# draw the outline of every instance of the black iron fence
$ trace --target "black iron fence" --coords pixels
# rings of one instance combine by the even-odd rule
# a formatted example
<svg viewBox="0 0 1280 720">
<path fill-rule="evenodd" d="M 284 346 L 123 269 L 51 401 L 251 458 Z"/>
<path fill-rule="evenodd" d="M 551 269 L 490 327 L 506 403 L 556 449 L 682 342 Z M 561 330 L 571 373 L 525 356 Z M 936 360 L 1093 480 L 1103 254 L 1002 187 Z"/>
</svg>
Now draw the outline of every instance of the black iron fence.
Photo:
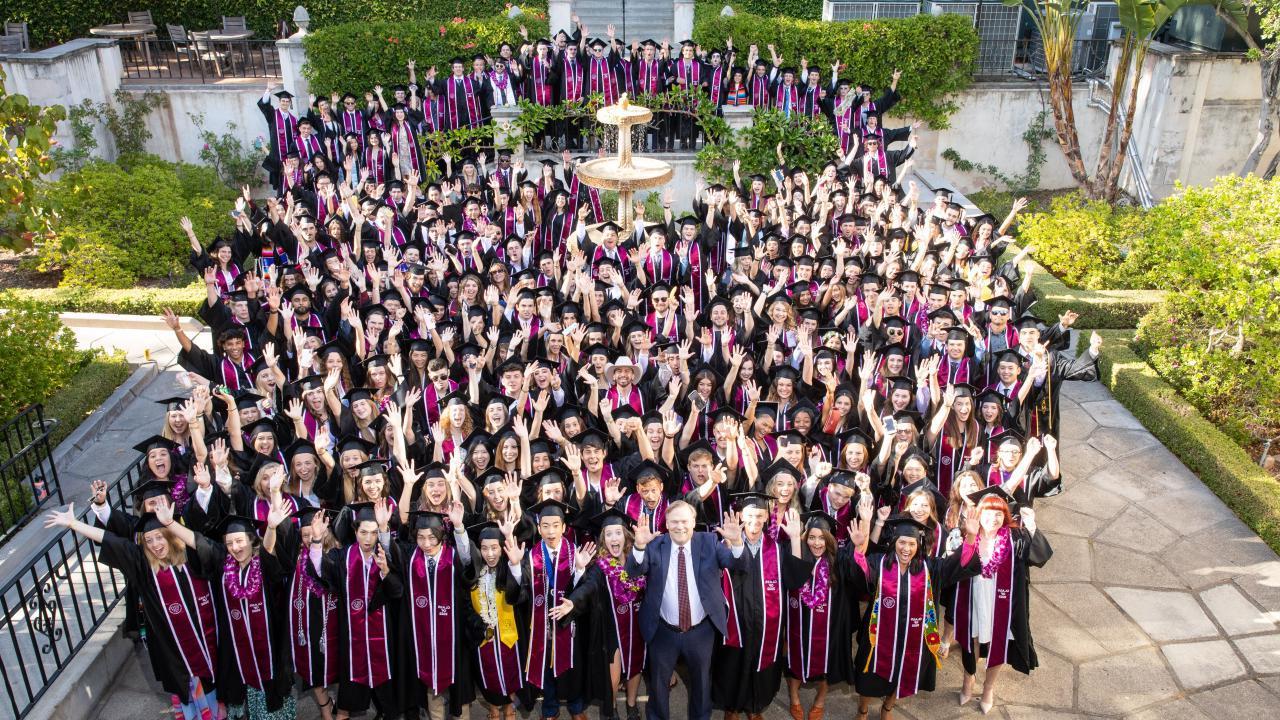
<svg viewBox="0 0 1280 720">
<path fill-rule="evenodd" d="M 279 57 L 274 40 L 243 40 L 221 41 L 210 39 L 194 39 L 183 42 L 159 39 L 119 40 L 125 80 L 182 80 L 208 83 L 237 78 L 273 78 L 281 76 Z"/>
<path fill-rule="evenodd" d="M 0 428 L 0 544 L 6 542 L 32 518 L 49 498 L 54 497 L 62 503 L 62 495 L 56 468 L 52 462 L 49 438 L 59 422 L 55 419 L 44 419 L 42 405 L 36 404 L 29 407 Z"/>
<path fill-rule="evenodd" d="M 1072 65 L 1072 74 L 1080 78 L 1104 76 L 1106 71 L 1111 44 L 1110 40 L 1104 39 L 1079 39 L 1074 42 Z M 1043 77 L 1047 72 L 1043 43 L 1039 37 L 1018 40 L 1010 72 L 1021 77 L 1034 78 Z"/>
<path fill-rule="evenodd" d="M 0 680 L 7 689 L 7 702 L 0 705 L 0 720 L 20 720 L 26 716 L 85 644 L 124 595 L 125 582 L 121 574 L 98 563 L 98 545 L 65 529 L 48 541 L 22 569 L 13 574 L 0 591 Z M 108 488 L 108 502 L 115 508 L 125 507 L 130 494 L 143 480 L 143 462 L 141 458 L 120 475 Z M 86 507 L 80 518 L 87 521 L 90 510 Z"/>
</svg>

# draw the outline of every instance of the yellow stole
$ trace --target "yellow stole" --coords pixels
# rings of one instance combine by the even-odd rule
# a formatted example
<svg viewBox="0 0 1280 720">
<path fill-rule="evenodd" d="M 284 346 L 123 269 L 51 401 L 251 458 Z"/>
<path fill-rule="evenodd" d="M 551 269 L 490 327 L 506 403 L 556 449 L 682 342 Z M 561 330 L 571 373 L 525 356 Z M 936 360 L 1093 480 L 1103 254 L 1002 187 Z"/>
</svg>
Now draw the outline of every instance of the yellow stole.
<svg viewBox="0 0 1280 720">
<path fill-rule="evenodd" d="M 496 589 L 494 595 L 497 608 L 498 624 L 498 635 L 501 642 L 509 648 L 515 646 L 517 639 L 517 627 L 513 607 L 508 603 L 502 590 Z M 482 591 L 478 582 L 476 587 L 471 590 L 471 600 L 474 610 L 483 617 L 483 604 L 481 596 Z"/>
</svg>

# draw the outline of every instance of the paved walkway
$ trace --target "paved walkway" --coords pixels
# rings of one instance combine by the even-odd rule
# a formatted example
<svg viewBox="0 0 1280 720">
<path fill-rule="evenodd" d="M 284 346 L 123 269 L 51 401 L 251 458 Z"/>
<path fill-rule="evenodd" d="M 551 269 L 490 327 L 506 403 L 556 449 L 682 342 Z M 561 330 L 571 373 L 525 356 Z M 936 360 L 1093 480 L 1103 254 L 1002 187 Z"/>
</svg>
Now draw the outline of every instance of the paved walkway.
<svg viewBox="0 0 1280 720">
<path fill-rule="evenodd" d="M 1055 548 L 1053 560 L 1033 577 L 1032 624 L 1041 666 L 1028 677 L 1009 671 L 1002 675 L 995 718 L 1047 718 L 1124 717 L 1176 720 L 1274 717 L 1280 698 L 1280 559 L 1097 383 L 1068 383 L 1063 390 L 1063 426 L 1070 429 L 1061 440 L 1066 490 L 1037 505 L 1040 524 Z M 98 718 L 159 718 L 167 706 L 135 659 L 100 706 Z M 958 651 L 944 662 L 937 692 L 904 701 L 896 717 L 941 719 L 980 716 L 976 701 L 963 709 L 956 702 L 961 673 Z M 843 688 L 830 695 L 827 717 L 845 719 L 853 716 L 853 700 Z M 784 690 L 766 716 L 770 720 L 788 719 Z M 317 717 L 313 702 L 303 701 L 299 717 Z M 677 717 L 684 718 L 683 694 L 673 704 Z M 472 718 L 485 717 L 477 707 Z"/>
</svg>

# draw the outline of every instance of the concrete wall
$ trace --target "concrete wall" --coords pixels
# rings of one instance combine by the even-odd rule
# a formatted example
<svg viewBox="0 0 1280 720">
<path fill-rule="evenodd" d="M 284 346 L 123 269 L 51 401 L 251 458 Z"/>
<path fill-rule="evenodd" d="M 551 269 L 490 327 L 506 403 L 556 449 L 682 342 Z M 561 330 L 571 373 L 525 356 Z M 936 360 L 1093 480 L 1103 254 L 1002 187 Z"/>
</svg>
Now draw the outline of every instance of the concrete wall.
<svg viewBox="0 0 1280 720">
<path fill-rule="evenodd" d="M 150 89 L 168 94 L 169 105 L 156 110 L 147 117 L 147 128 L 153 134 L 147 144 L 147 150 L 169 160 L 200 163 L 201 140 L 190 118 L 190 114 L 204 114 L 203 127 L 219 136 L 230 131 L 239 137 L 248 148 L 255 138 L 261 137 L 264 143 L 268 143 L 266 122 L 255 104 L 264 91 L 265 81 L 258 83 L 235 85 L 167 84 L 127 85 L 126 90 L 140 92 Z M 237 125 L 234 131 L 228 130 L 227 122 Z"/>
<path fill-rule="evenodd" d="M 62 45 L 35 52 L 0 56 L 0 64 L 6 75 L 4 85 L 7 92 L 26 95 L 33 103 L 40 105 L 62 105 L 69 108 L 87 99 L 97 103 L 109 101 L 120 84 L 123 68 L 119 49 L 109 39 L 81 38 Z M 55 137 L 59 144 L 69 148 L 74 145 L 69 123 L 61 122 Z M 115 154 L 109 134 L 100 129 L 97 134 L 98 144 L 104 153 Z"/>
</svg>

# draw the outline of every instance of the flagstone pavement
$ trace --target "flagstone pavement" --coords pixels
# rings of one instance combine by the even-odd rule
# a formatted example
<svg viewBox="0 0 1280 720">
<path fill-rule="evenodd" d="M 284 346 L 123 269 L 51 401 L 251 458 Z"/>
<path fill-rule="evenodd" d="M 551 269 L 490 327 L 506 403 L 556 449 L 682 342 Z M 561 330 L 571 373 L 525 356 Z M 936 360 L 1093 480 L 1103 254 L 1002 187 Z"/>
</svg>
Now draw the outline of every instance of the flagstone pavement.
<svg viewBox="0 0 1280 720">
<path fill-rule="evenodd" d="M 1036 504 L 1039 524 L 1053 544 L 1054 558 L 1032 576 L 1032 627 L 1041 666 L 1028 677 L 1009 670 L 1001 675 L 995 716 L 1011 720 L 1116 717 L 1175 720 L 1277 717 L 1280 695 L 1280 559 L 1098 383 L 1066 383 L 1062 391 L 1064 493 Z M 160 718 L 168 708 L 152 680 L 144 654 L 136 652 L 96 711 L 98 719 Z M 979 717 L 977 701 L 959 707 L 960 659 L 957 651 L 942 664 L 937 691 L 903 701 L 894 715 L 900 719 Z M 842 687 L 829 695 L 827 717 L 841 720 L 854 717 L 854 698 Z M 785 688 L 765 714 L 768 720 L 789 718 Z M 673 716 L 685 718 L 683 683 L 672 698 Z M 313 701 L 300 701 L 299 718 L 319 717 Z M 482 720 L 486 714 L 476 705 L 472 717 Z M 803 690 L 802 699 L 807 703 L 813 691 Z"/>
</svg>

